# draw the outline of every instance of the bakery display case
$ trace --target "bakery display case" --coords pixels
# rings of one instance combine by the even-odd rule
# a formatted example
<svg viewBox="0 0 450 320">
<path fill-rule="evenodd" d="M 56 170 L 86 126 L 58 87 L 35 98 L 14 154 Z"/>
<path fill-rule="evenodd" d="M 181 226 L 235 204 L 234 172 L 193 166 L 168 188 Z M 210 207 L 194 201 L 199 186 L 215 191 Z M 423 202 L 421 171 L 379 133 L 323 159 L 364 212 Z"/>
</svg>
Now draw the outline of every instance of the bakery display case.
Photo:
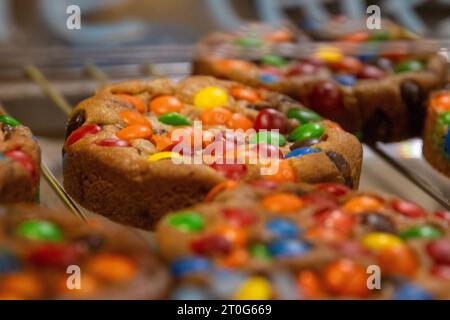
<svg viewBox="0 0 450 320">
<path fill-rule="evenodd" d="M 0 169 L 0 224 L 0 299 L 140 299 L 207 300 L 376 299 L 421 300 L 450 298 L 450 171 L 450 95 L 448 91 L 448 47 L 446 21 L 432 21 L 439 6 L 423 5 L 423 16 L 391 14 L 393 9 L 373 0 L 389 17 L 381 19 L 382 30 L 368 30 L 365 17 L 358 20 L 335 15 L 342 8 L 351 18 L 358 6 L 340 6 L 337 0 L 316 8 L 309 1 L 299 1 L 299 7 L 221 1 L 203 6 L 188 2 L 206 17 L 202 23 L 185 8 L 190 4 L 117 1 L 117 6 L 81 0 L 82 28 L 72 30 L 66 26 L 69 1 L 52 6 L 47 0 L 30 6 L 41 9 L 39 17 L 31 14 L 25 1 L 0 1 L 3 14 L 17 22 L 5 25 L 0 38 L 0 126 Z M 63 270 L 71 264 L 88 273 L 80 288 L 69 288 Z M 381 270 L 382 288 L 369 288 L 366 266 L 376 266 Z M 195 122 L 202 124 L 200 146 L 189 142 L 188 151 L 175 148 L 188 136 L 195 140 Z M 258 161 L 266 157 L 277 163 L 277 174 L 265 176 Z M 181 22 L 154 16 L 185 9 Z M 176 163 L 173 159 L 193 159 L 197 156 L 212 163 Z M 222 163 L 230 144 L 238 150 L 232 150 L 234 163 Z M 225 149 L 206 155 L 207 148 L 217 142 Z M 249 130 L 240 145 L 238 135 L 227 130 Z M 178 129 L 185 133 L 178 141 L 172 137 Z M 28 205 L 11 204 L 26 201 Z"/>
</svg>

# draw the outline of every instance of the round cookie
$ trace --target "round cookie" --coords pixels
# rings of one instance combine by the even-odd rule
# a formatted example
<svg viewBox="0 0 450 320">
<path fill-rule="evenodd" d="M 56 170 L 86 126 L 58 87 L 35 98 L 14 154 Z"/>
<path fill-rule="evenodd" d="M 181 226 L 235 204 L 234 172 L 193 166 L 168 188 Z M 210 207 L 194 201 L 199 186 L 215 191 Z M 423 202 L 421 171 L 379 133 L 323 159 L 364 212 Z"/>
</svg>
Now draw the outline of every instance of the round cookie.
<svg viewBox="0 0 450 320">
<path fill-rule="evenodd" d="M 258 51 L 250 51 L 232 39 L 238 39 L 243 36 L 231 34 L 225 45 L 210 45 L 208 41 L 198 43 L 196 57 L 193 63 L 193 74 L 209 75 L 241 82 L 254 87 L 264 87 L 283 93 L 303 103 L 323 116 L 337 122 L 350 132 L 361 135 L 364 141 L 370 142 L 377 141 L 397 141 L 421 134 L 427 96 L 433 90 L 440 88 L 445 82 L 448 62 L 441 56 L 436 54 L 411 54 L 406 44 L 395 46 L 391 51 L 378 55 L 378 48 L 385 42 L 373 41 L 364 47 L 371 50 L 362 54 L 346 54 L 332 43 L 319 45 L 297 44 L 284 43 L 275 45 L 269 44 Z M 311 52 L 310 57 L 297 59 L 291 54 L 297 50 Z"/>
<path fill-rule="evenodd" d="M 18 205 L 0 207 L 0 299 L 123 299 L 160 299 L 165 297 L 168 291 L 169 279 L 168 274 L 163 266 L 142 238 L 136 234 L 104 219 L 90 220 L 86 223 L 67 212 L 54 212 L 35 206 Z"/>
<path fill-rule="evenodd" d="M 0 203 L 29 202 L 36 201 L 39 196 L 40 158 L 40 148 L 36 140 L 29 129 L 10 116 L 4 113 L 0 106 Z"/>
<path fill-rule="evenodd" d="M 425 158 L 431 165 L 444 174 L 450 177 L 450 91 L 446 90 L 434 93 L 429 100 L 425 125 L 423 140 L 423 154 Z"/>
<path fill-rule="evenodd" d="M 168 262 L 176 284 L 171 298 L 236 299 L 336 299 L 347 298 L 370 299 L 450 299 L 450 280 L 449 273 L 450 251 L 449 212 L 428 213 L 416 204 L 396 198 L 371 193 L 355 192 L 341 185 L 328 183 L 312 185 L 269 183 L 265 181 L 254 181 L 250 184 L 241 184 L 210 196 L 205 203 L 166 215 L 158 224 L 157 235 L 162 253 Z M 375 273 L 379 275 L 379 281 L 369 277 Z"/>
<path fill-rule="evenodd" d="M 119 222 L 148 230 L 166 212 L 189 206 L 201 200 L 211 188 L 231 180 L 252 180 L 261 178 L 280 181 L 333 182 L 343 183 L 354 189 L 358 186 L 362 157 L 362 147 L 358 140 L 331 121 L 325 120 L 290 98 L 264 89 L 255 89 L 233 82 L 198 76 L 186 78 L 178 83 L 163 79 L 148 81 L 132 81 L 111 85 L 98 92 L 95 96 L 81 102 L 73 111 L 67 126 L 67 137 L 64 148 L 64 186 L 68 193 L 85 207 Z M 179 145 L 188 146 L 180 150 Z M 203 128 L 197 130 L 199 123 Z"/>
</svg>

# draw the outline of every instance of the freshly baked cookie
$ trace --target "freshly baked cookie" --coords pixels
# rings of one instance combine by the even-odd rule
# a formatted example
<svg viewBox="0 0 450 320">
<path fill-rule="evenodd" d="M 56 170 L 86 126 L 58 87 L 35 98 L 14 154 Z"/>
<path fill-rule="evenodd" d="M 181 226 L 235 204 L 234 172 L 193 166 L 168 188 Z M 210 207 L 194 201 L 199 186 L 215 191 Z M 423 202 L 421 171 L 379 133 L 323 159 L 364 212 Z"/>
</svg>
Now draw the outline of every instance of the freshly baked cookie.
<svg viewBox="0 0 450 320">
<path fill-rule="evenodd" d="M 254 181 L 250 184 L 241 184 L 209 196 L 207 202 L 166 215 L 158 224 L 157 234 L 162 254 L 170 264 L 176 285 L 171 298 L 258 299 L 323 299 L 346 298 L 371 299 L 450 299 L 450 235 L 449 230 L 450 212 L 429 213 L 419 206 L 408 201 L 373 193 L 354 192 L 342 185 L 332 184 L 301 185 L 297 184 L 278 184 L 266 181 Z"/>
<path fill-rule="evenodd" d="M 40 147 L 29 129 L 10 116 L 4 113 L 0 106 L 0 203 L 29 202 L 35 201 L 38 197 L 39 191 L 40 159 Z"/>
<path fill-rule="evenodd" d="M 83 206 L 118 222 L 145 229 L 152 228 L 155 222 L 166 212 L 189 206 L 201 200 L 211 188 L 228 180 L 251 180 L 263 178 L 276 181 L 338 182 L 353 188 L 358 187 L 362 156 L 362 148 L 357 138 L 341 129 L 338 125 L 319 116 L 292 99 L 265 89 L 255 89 L 233 82 L 198 76 L 186 78 L 178 83 L 163 79 L 148 81 L 131 81 L 111 85 L 101 90 L 94 96 L 81 102 L 73 111 L 67 126 L 67 139 L 64 146 L 64 186 L 68 193 Z M 179 150 L 180 144 L 188 147 Z"/>
<path fill-rule="evenodd" d="M 425 103 L 430 92 L 441 87 L 445 82 L 448 64 L 444 58 L 436 54 L 409 53 L 412 49 L 406 44 L 393 46 L 384 45 L 383 54 L 377 54 L 382 43 L 378 41 L 369 42 L 361 54 L 346 54 L 342 53 L 358 50 L 358 44 L 354 49 L 348 42 L 344 50 L 333 44 L 299 43 L 267 44 L 260 38 L 259 49 L 243 47 L 239 41 L 243 36 L 239 34 L 229 34 L 225 44 L 220 45 L 216 44 L 212 45 L 207 41 L 198 43 L 196 57 L 193 63 L 193 74 L 209 75 L 241 82 L 254 87 L 264 87 L 289 95 L 323 116 L 337 122 L 350 132 L 361 135 L 364 141 L 397 141 L 421 134 L 425 112 Z M 295 58 L 298 51 L 303 58 Z"/>
<path fill-rule="evenodd" d="M 423 140 L 423 153 L 425 158 L 434 167 L 445 175 L 450 176 L 450 90 L 443 90 L 432 95 L 428 104 L 428 108 Z"/>
<path fill-rule="evenodd" d="M 33 205 L 17 205 L 0 207 L 0 299 L 160 299 L 165 297 L 168 291 L 169 279 L 165 269 L 142 238 L 121 226 L 112 223 L 104 219 L 89 220 L 87 223 L 73 216 L 68 212 L 53 212 Z"/>
</svg>

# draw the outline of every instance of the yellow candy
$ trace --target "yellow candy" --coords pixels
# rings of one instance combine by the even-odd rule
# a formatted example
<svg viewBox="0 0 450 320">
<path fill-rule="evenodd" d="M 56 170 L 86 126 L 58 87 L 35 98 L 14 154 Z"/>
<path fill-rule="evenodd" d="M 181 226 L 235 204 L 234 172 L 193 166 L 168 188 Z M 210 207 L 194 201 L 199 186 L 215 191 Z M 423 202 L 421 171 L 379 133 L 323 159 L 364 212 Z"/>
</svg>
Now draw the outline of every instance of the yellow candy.
<svg viewBox="0 0 450 320">
<path fill-rule="evenodd" d="M 154 162 L 165 159 L 174 159 L 172 158 L 180 159 L 183 157 L 178 153 L 167 151 L 163 151 L 165 152 L 161 152 L 150 155 L 147 160 L 150 162 Z"/>
<path fill-rule="evenodd" d="M 237 300 L 269 300 L 272 296 L 272 292 L 270 284 L 265 278 L 259 276 L 255 276 L 246 281 L 238 290 L 234 298 Z"/>
<path fill-rule="evenodd" d="M 316 53 L 316 57 L 328 63 L 334 63 L 338 62 L 342 60 L 343 56 L 342 52 L 337 48 L 331 47 L 322 47 L 318 49 Z"/>
<path fill-rule="evenodd" d="M 403 245 L 403 241 L 399 238 L 393 235 L 388 233 L 378 232 L 372 232 L 363 237 L 362 241 L 362 245 L 368 249 L 377 250 L 381 250 L 388 249 Z"/>
<path fill-rule="evenodd" d="M 218 87 L 206 87 L 197 92 L 194 98 L 194 105 L 199 108 L 203 109 L 207 109 L 225 106 L 228 102 L 228 95 L 226 91 Z"/>
</svg>

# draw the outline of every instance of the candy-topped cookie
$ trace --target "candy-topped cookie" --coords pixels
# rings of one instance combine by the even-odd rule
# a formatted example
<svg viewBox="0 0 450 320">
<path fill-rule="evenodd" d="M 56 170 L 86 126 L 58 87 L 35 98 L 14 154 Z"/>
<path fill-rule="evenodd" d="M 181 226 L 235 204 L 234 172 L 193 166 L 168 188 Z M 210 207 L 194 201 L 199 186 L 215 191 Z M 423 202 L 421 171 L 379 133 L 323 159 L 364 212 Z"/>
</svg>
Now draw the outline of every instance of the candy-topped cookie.
<svg viewBox="0 0 450 320">
<path fill-rule="evenodd" d="M 413 52 L 407 45 L 381 45 L 379 40 L 363 44 L 361 49 L 358 44 L 337 44 L 295 43 L 271 44 L 262 50 L 249 49 L 229 39 L 226 45 L 220 46 L 202 42 L 198 44 L 196 56 L 193 63 L 193 73 L 200 75 L 211 75 L 221 78 L 238 81 L 254 87 L 265 87 L 292 97 L 323 116 L 339 123 L 345 129 L 355 134 L 360 134 L 365 141 L 397 141 L 421 134 L 425 112 L 425 103 L 430 92 L 441 87 L 445 82 L 448 63 L 444 58 L 430 51 L 430 53 Z M 296 58 L 296 52 L 302 53 L 300 57 Z"/>
<path fill-rule="evenodd" d="M 444 90 L 434 93 L 431 97 L 429 101 L 426 121 L 423 140 L 423 153 L 425 158 L 434 167 L 445 175 L 450 176 L 450 90 Z"/>
<path fill-rule="evenodd" d="M 328 183 L 315 185 L 281 184 L 265 181 L 254 181 L 249 184 L 241 184 L 210 196 L 205 203 L 168 214 L 158 223 L 157 234 L 162 254 L 169 263 L 176 285 L 171 298 L 268 299 L 324 299 L 345 298 L 378 299 L 450 299 L 450 280 L 449 273 L 450 251 L 449 212 L 437 212 L 432 214 L 415 204 L 405 200 L 372 193 L 354 192 L 342 185 Z M 377 278 L 369 278 L 377 272 Z"/>
<path fill-rule="evenodd" d="M 40 148 L 35 138 L 29 129 L 7 114 L 0 108 L 0 203 L 31 202 L 37 200 L 39 192 L 40 160 Z"/>
<path fill-rule="evenodd" d="M 35 206 L 16 206 L 0 207 L 0 299 L 30 299 L 34 300 L 43 299 L 160 299 L 165 297 L 168 291 L 169 280 L 168 273 L 144 240 L 138 235 L 105 219 L 93 219 L 85 222 L 67 212 L 54 212 Z"/>
<path fill-rule="evenodd" d="M 93 97 L 81 102 L 73 111 L 67 126 L 67 137 L 64 147 L 64 185 L 69 194 L 87 208 L 119 222 L 141 228 L 151 228 L 160 217 L 167 212 L 188 206 L 202 200 L 208 191 L 234 180 L 247 180 L 262 179 L 279 181 L 336 182 L 345 184 L 351 188 L 358 187 L 362 156 L 362 147 L 356 137 L 344 131 L 336 124 L 322 118 L 289 97 L 263 89 L 257 89 L 233 82 L 198 76 L 187 78 L 177 83 L 162 79 L 147 81 L 131 81 L 111 85 L 101 90 Z"/>
</svg>

